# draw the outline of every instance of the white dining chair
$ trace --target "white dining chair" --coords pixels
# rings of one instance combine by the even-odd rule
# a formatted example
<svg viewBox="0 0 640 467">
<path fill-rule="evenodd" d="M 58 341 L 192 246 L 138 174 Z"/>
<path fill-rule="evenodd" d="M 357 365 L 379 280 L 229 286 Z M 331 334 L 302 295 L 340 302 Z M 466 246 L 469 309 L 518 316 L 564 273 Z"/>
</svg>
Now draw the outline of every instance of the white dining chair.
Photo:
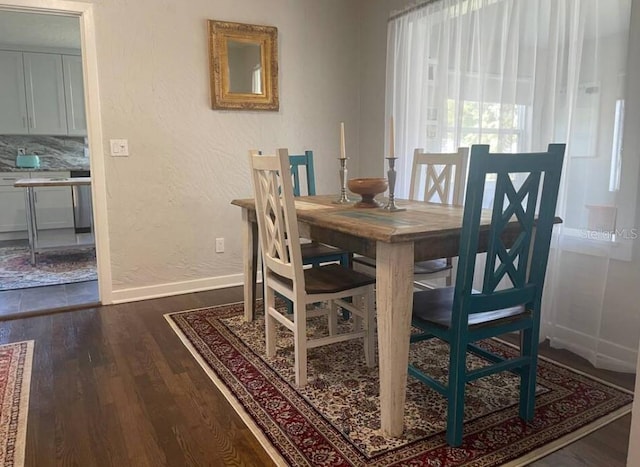
<svg viewBox="0 0 640 467">
<path fill-rule="evenodd" d="M 447 205 L 463 206 L 464 200 L 464 189 L 468 163 L 468 148 L 459 147 L 457 153 L 428 153 L 419 148 L 414 150 L 410 186 L 409 199 Z M 432 284 L 424 283 L 427 281 L 444 277 L 447 285 L 451 285 L 453 268 L 451 257 L 442 259 L 423 261 L 414 264 L 414 285 L 419 288 L 433 288 Z M 370 273 L 375 267 L 375 259 L 356 255 L 353 259 L 354 265 L 360 270 Z"/>
<path fill-rule="evenodd" d="M 295 384 L 300 387 L 307 385 L 307 351 L 311 348 L 356 339 L 363 339 L 365 362 L 371 368 L 375 363 L 374 278 L 339 264 L 325 264 L 304 269 L 303 265 L 295 204 L 289 165 L 289 158 L 287 149 L 279 149 L 276 155 L 261 155 L 256 151 L 250 151 L 250 160 L 264 269 L 264 292 L 266 353 L 269 358 L 276 354 L 276 331 L 278 323 L 294 333 Z M 307 333 L 307 318 L 326 314 L 328 322 L 328 335 L 317 338 L 308 338 Z M 353 321 L 347 331 L 337 332 L 338 306 L 351 312 Z M 276 307 L 275 292 L 293 302 L 293 313 L 286 313 L 284 307 Z M 328 302 L 330 307 L 316 307 L 308 311 L 308 305 Z"/>
</svg>

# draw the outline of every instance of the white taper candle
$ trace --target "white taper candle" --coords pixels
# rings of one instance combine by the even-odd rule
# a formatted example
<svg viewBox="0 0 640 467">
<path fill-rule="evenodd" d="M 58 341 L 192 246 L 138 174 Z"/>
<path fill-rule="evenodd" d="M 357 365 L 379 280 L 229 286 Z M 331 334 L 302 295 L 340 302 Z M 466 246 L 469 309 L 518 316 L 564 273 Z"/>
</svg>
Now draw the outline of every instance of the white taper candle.
<svg viewBox="0 0 640 467">
<path fill-rule="evenodd" d="M 395 157 L 394 154 L 394 123 L 393 116 L 391 116 L 390 119 L 390 146 L 389 157 Z"/>
<path fill-rule="evenodd" d="M 346 158 L 345 140 L 344 123 L 345 122 L 341 122 L 341 129 L 340 138 L 341 136 L 340 143 L 340 156 L 342 159 Z"/>
</svg>

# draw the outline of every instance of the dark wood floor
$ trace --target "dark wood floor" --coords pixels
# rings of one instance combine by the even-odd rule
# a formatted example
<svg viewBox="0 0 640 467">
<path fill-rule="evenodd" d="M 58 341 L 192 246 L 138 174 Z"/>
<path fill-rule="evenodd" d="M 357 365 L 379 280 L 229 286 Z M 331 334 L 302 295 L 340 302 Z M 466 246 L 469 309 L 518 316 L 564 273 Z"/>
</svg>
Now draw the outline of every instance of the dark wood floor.
<svg viewBox="0 0 640 467">
<path fill-rule="evenodd" d="M 266 466 L 273 465 L 272 461 L 166 323 L 162 314 L 241 300 L 241 289 L 236 288 L 27 318 L 0 322 L 0 343 L 36 339 L 28 421 L 26 466 L 137 466 Z M 538 466 L 625 466 L 630 417 L 626 416 L 534 464 Z M 589 369 L 588 364 L 569 353 L 546 349 L 542 352 L 571 365 Z M 629 388 L 633 388 L 633 376 L 596 371 L 598 376 Z"/>
</svg>

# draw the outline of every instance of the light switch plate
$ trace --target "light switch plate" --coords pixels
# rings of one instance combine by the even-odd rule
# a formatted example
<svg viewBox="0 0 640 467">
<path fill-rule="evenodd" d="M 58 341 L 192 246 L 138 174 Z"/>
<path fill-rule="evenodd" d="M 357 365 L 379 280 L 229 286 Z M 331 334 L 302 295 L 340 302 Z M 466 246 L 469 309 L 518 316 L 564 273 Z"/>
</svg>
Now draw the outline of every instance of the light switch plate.
<svg viewBox="0 0 640 467">
<path fill-rule="evenodd" d="M 110 152 L 111 156 L 121 157 L 122 156 L 129 156 L 128 143 L 128 139 L 110 139 Z"/>
<path fill-rule="evenodd" d="M 216 253 L 223 253 L 225 248 L 224 242 L 224 238 L 216 238 L 215 241 L 215 245 Z"/>
</svg>

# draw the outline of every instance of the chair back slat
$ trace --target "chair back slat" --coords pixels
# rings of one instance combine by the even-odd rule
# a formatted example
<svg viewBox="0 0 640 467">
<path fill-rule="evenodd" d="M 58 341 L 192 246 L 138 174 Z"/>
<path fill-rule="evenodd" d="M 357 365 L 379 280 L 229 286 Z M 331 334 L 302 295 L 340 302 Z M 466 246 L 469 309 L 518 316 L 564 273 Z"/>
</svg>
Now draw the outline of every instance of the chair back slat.
<svg viewBox="0 0 640 467">
<path fill-rule="evenodd" d="M 476 145 L 472 146 L 461 237 L 452 322 L 461 325 L 466 322 L 469 314 L 519 305 L 524 305 L 531 311 L 539 311 L 554 219 L 565 145 L 552 143 L 546 153 L 509 154 L 489 154 L 489 145 Z M 487 256 L 484 268 L 481 294 L 472 291 L 478 246 L 484 189 L 487 174 L 496 174 L 496 186 L 488 238 Z M 503 237 L 507 228 L 513 228 L 514 221 L 520 231 L 509 247 L 504 244 Z M 510 280 L 511 286 L 501 290 L 496 289 L 506 276 Z M 525 181 L 516 189 L 513 179 L 526 173 Z"/>
<path fill-rule="evenodd" d="M 298 228 L 294 202 L 292 181 L 290 177 L 283 177 L 279 174 L 289 173 L 289 166 L 288 153 L 286 149 L 279 149 L 277 155 L 261 155 L 256 151 L 250 151 L 250 158 L 256 206 L 256 211 L 265 268 L 274 273 L 292 280 L 295 286 L 304 287 L 304 281 Z"/>
<path fill-rule="evenodd" d="M 468 162 L 468 148 L 459 148 L 457 153 L 425 153 L 423 149 L 416 149 L 414 153 L 410 186 L 409 198 L 422 201 L 433 202 L 450 205 L 463 205 L 464 186 Z"/>
<path fill-rule="evenodd" d="M 498 173 L 495 194 L 492 217 L 492 229 L 489 241 L 483 286 L 483 293 L 489 293 L 494 291 L 505 275 L 509 277 L 513 285 L 519 288 L 523 287 L 525 282 L 531 241 L 534 228 L 534 220 L 541 172 L 537 171 L 529 174 L 517 192 L 509 173 L 503 172 Z M 508 252 L 500 237 L 507 225 L 514 217 L 520 224 L 521 232 Z M 496 269 L 496 260 L 501 261 Z M 523 209 L 522 203 L 526 200 L 526 205 Z"/>
<path fill-rule="evenodd" d="M 289 160 L 290 168 L 293 180 L 293 190 L 294 196 L 301 196 L 301 177 L 300 172 L 301 166 L 305 168 L 306 177 L 307 195 L 312 196 L 316 195 L 315 180 L 313 156 L 313 151 L 308 150 L 302 155 L 290 155 Z"/>
<path fill-rule="evenodd" d="M 488 294 L 479 293 L 471 295 L 469 299 L 470 307 L 474 313 L 479 313 L 501 309 L 505 309 L 515 307 L 524 304 L 529 303 L 534 299 L 537 288 L 530 284 L 528 284 L 523 287 L 518 289 L 512 289 L 496 291 Z"/>
</svg>

